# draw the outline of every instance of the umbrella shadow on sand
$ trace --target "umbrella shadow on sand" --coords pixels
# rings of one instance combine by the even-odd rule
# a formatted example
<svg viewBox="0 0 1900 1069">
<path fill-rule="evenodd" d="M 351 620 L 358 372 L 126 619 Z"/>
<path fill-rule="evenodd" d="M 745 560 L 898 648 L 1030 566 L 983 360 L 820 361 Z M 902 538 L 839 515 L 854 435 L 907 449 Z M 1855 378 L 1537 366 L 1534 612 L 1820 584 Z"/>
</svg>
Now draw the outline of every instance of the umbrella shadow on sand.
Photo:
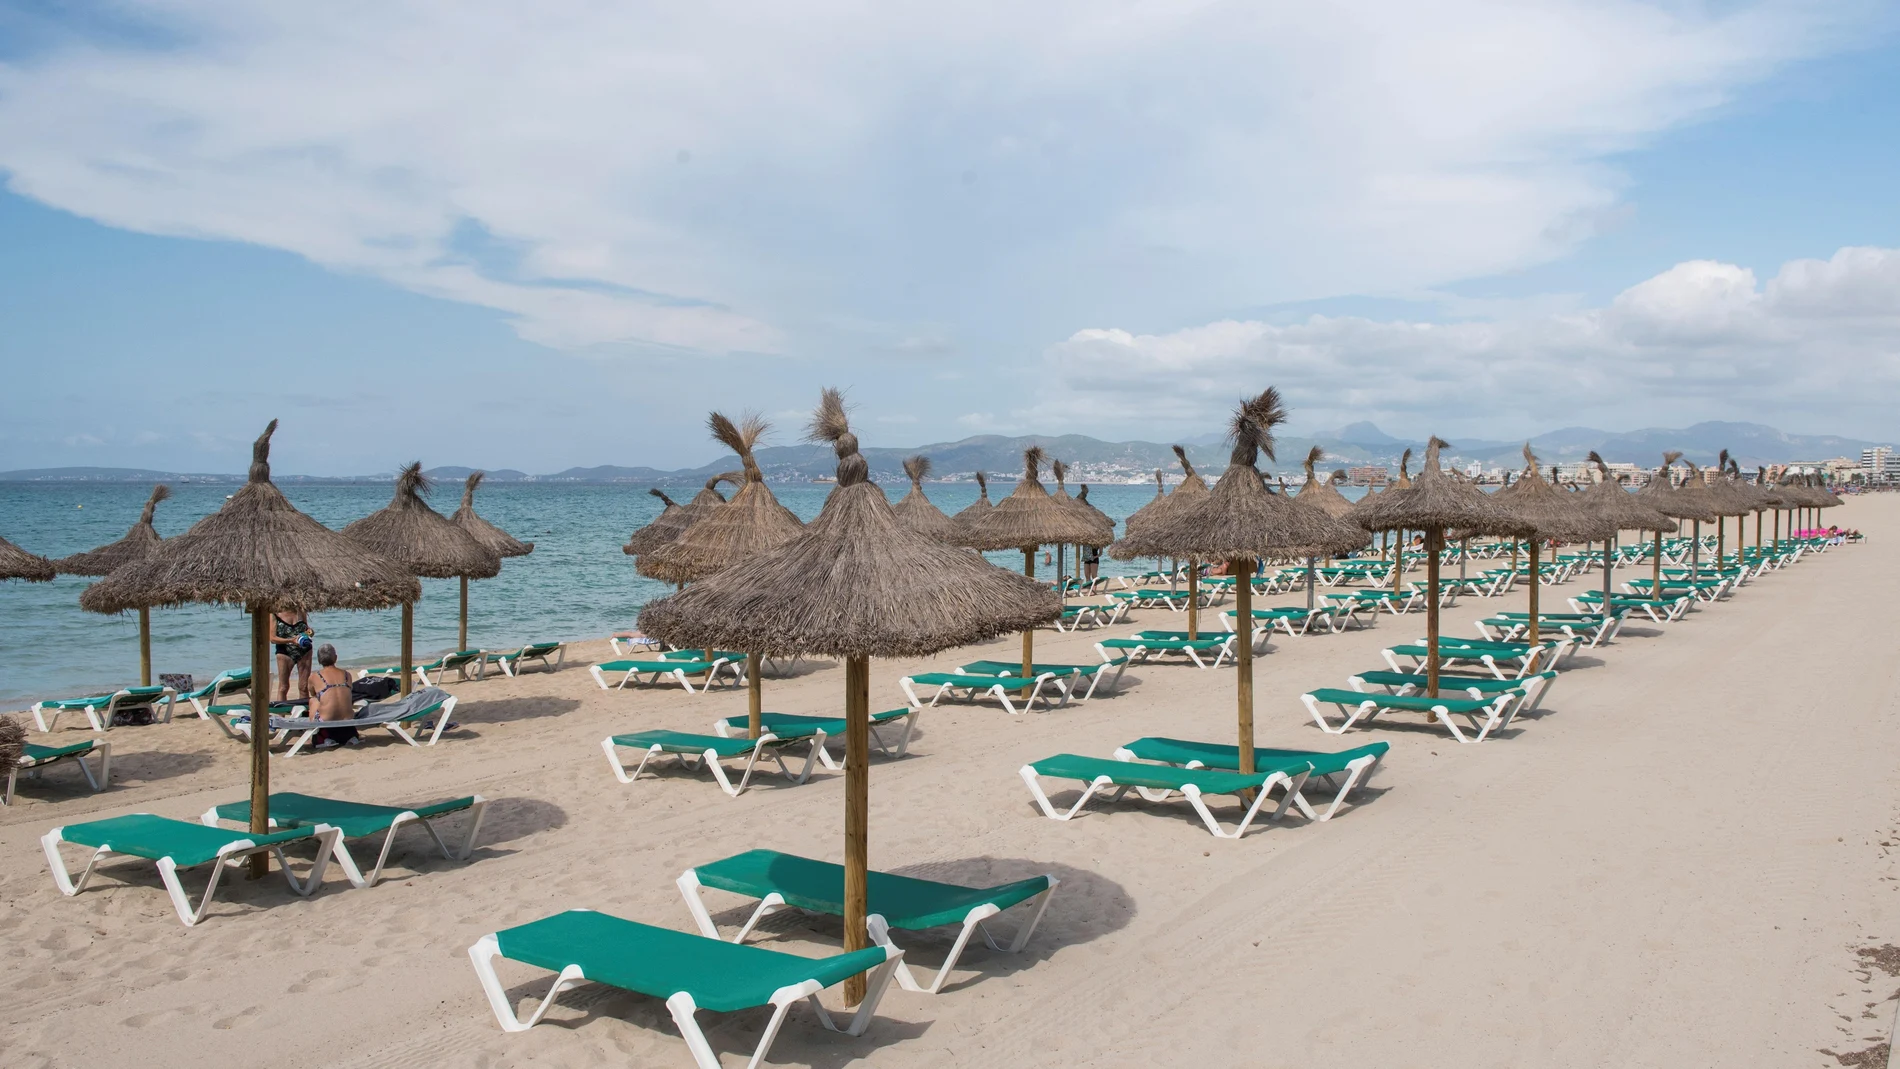
<svg viewBox="0 0 1900 1069">
<path fill-rule="evenodd" d="M 582 703 L 574 698 L 530 697 L 458 702 L 454 714 L 454 720 L 462 725 L 463 732 L 471 725 L 503 723 L 559 716 L 578 710 Z"/>
</svg>

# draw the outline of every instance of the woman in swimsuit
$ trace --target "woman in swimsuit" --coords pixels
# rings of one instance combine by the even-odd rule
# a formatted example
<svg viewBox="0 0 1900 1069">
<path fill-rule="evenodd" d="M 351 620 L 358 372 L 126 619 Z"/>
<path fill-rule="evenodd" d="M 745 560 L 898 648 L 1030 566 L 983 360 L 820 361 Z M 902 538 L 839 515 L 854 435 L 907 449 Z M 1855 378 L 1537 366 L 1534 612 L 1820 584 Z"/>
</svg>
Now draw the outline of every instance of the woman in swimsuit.
<svg viewBox="0 0 1900 1069">
<path fill-rule="evenodd" d="M 315 674 L 318 688 L 312 702 L 313 712 L 318 720 L 346 720 L 354 718 L 354 711 L 349 672 L 336 667 L 337 654 L 333 645 L 325 643 L 315 651 L 318 667 Z M 314 750 L 332 749 L 340 745 L 360 745 L 356 727 L 322 729 Z"/>
<path fill-rule="evenodd" d="M 287 701 L 291 674 L 294 669 L 299 676 L 299 701 L 308 701 L 310 696 L 311 654 L 311 629 L 306 615 L 301 609 L 279 610 L 273 614 L 273 646 L 277 667 L 277 685 L 276 702 Z"/>
</svg>

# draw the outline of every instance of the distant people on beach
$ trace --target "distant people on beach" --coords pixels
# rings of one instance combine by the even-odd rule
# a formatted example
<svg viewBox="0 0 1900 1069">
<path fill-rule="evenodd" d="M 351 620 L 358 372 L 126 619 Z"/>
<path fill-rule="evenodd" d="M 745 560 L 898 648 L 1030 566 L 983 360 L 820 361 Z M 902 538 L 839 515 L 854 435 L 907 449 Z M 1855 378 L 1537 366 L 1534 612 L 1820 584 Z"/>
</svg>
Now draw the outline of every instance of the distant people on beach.
<svg viewBox="0 0 1900 1069">
<path fill-rule="evenodd" d="M 287 701 L 292 670 L 299 675 L 299 701 L 309 701 L 313 633 L 307 615 L 302 610 L 292 609 L 273 612 L 273 644 L 277 668 L 276 702 Z"/>
<path fill-rule="evenodd" d="M 1098 579 L 1102 548 L 1094 546 L 1085 546 L 1082 550 L 1083 578 L 1091 583 Z"/>
<path fill-rule="evenodd" d="M 355 716 L 350 674 L 337 666 L 337 652 L 333 644 L 325 643 L 315 653 L 318 666 L 315 673 L 317 688 L 312 699 L 312 711 L 317 719 L 322 721 L 349 720 Z M 322 729 L 313 750 L 325 750 L 344 745 L 360 745 L 357 729 L 352 727 Z"/>
</svg>

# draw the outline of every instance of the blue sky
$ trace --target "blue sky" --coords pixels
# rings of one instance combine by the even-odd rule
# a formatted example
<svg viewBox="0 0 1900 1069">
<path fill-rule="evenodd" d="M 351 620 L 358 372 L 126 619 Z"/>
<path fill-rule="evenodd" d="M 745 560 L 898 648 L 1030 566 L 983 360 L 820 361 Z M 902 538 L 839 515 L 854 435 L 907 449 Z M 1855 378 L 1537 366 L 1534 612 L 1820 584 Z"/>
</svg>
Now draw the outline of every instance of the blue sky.
<svg viewBox="0 0 1900 1069">
<path fill-rule="evenodd" d="M 551 471 L 575 464 L 696 464 L 716 451 L 700 429 L 708 408 L 765 411 L 789 441 L 822 384 L 849 388 L 867 442 L 899 446 L 981 433 L 1071 432 L 1156 439 L 1206 434 L 1240 392 L 1281 384 L 1302 430 L 1371 418 L 1393 433 L 1503 437 L 1580 423 L 1618 429 L 1729 418 L 1878 439 L 1900 438 L 1889 401 L 1900 379 L 1900 36 L 1880 5 L 1557 3 L 1337 4 L 1318 9 L 1090 4 L 912 9 L 715 3 L 692 10 L 471 4 L 453 16 L 401 2 L 295 9 L 207 0 L 96 8 L 0 4 L 0 351 L 14 386 L 0 400 L 0 469 L 76 464 L 238 471 L 261 423 L 278 416 L 281 470 L 333 474 L 389 470 L 405 460 Z"/>
</svg>

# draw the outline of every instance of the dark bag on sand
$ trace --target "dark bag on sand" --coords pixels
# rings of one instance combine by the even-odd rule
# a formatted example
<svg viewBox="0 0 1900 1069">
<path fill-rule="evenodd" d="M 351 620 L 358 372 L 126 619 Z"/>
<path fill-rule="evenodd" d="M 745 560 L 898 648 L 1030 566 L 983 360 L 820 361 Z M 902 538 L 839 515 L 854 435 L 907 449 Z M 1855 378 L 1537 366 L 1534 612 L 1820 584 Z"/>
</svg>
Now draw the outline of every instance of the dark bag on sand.
<svg viewBox="0 0 1900 1069">
<path fill-rule="evenodd" d="M 351 700 L 381 701 L 396 693 L 400 688 L 397 680 L 389 676 L 373 676 L 357 680 L 351 684 Z"/>
</svg>

